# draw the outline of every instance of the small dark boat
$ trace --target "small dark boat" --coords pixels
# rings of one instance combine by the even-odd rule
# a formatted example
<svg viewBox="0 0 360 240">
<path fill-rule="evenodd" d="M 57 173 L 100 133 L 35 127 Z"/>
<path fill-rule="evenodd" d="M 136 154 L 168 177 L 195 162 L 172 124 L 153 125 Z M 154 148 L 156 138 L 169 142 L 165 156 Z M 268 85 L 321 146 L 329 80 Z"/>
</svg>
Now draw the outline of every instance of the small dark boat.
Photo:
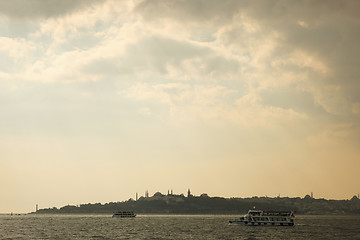
<svg viewBox="0 0 360 240">
<path fill-rule="evenodd" d="M 119 212 L 115 212 L 112 217 L 115 218 L 131 218 L 136 217 L 136 213 L 135 215 L 133 211 L 117 211 Z"/>
</svg>

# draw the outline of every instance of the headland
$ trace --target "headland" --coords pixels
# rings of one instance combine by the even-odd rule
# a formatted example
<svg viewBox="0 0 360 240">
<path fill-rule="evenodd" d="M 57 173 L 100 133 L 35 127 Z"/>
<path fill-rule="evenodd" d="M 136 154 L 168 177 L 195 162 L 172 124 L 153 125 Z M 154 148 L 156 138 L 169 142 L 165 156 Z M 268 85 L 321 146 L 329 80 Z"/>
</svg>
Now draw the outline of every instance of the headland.
<svg viewBox="0 0 360 240">
<path fill-rule="evenodd" d="M 55 207 L 51 208 L 39 209 L 33 213 L 40 214 L 109 214 L 121 210 L 131 210 L 139 214 L 242 214 L 253 208 L 265 210 L 292 210 L 297 212 L 297 214 L 360 214 L 360 199 L 356 196 L 346 200 L 330 200 L 321 198 L 316 199 L 308 195 L 302 198 L 298 197 L 293 198 L 287 197 L 260 197 L 238 198 L 211 197 L 204 193 L 199 196 L 192 195 L 189 190 L 188 196 L 172 194 L 165 195 L 159 192 L 156 193 L 152 196 L 146 195 L 137 199 L 130 199 L 126 201 L 116 202 L 111 202 L 103 204 L 99 203 L 90 203 L 78 205 L 69 205 L 58 208 Z"/>
</svg>

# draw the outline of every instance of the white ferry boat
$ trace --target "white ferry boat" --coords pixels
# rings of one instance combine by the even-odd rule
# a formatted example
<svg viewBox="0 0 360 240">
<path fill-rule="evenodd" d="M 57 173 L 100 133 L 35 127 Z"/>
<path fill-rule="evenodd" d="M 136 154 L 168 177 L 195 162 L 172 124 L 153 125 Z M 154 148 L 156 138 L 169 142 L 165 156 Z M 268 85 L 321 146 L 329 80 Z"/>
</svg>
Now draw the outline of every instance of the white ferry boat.
<svg viewBox="0 0 360 240">
<path fill-rule="evenodd" d="M 249 210 L 247 214 L 242 217 L 238 219 L 232 220 L 229 221 L 229 224 L 234 225 L 238 224 L 253 225 L 275 225 L 288 226 L 292 226 L 294 225 L 295 211 L 271 211 L 253 210 Z"/>
<path fill-rule="evenodd" d="M 129 218 L 136 217 L 136 213 L 135 215 L 134 212 L 130 211 L 117 211 L 119 212 L 115 212 L 112 217 L 115 218 Z"/>
</svg>

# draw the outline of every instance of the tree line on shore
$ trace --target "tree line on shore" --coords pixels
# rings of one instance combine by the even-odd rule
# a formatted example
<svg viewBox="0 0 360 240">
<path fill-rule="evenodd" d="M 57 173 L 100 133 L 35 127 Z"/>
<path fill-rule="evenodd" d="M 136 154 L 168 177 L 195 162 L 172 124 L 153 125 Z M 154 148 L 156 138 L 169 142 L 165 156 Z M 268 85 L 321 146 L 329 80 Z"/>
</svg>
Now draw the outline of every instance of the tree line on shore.
<svg viewBox="0 0 360 240">
<path fill-rule="evenodd" d="M 241 214 L 245 213 L 250 209 L 256 208 L 262 210 L 292 210 L 297 212 L 297 214 L 360 214 L 360 199 L 356 196 L 348 200 L 337 200 L 317 199 L 313 198 L 308 195 L 303 198 L 297 197 L 293 198 L 285 197 L 277 197 L 273 198 L 267 197 L 235 198 L 209 197 L 206 193 L 199 196 L 188 195 L 186 198 L 183 194 L 179 195 L 168 194 L 164 195 L 158 192 L 151 197 L 141 197 L 136 200 L 130 199 L 126 201 L 105 203 L 106 204 L 97 203 L 93 204 L 69 205 L 60 208 L 52 207 L 54 208 L 39 209 L 34 213 L 41 214 L 111 214 L 117 211 L 133 211 L 138 214 Z"/>
</svg>

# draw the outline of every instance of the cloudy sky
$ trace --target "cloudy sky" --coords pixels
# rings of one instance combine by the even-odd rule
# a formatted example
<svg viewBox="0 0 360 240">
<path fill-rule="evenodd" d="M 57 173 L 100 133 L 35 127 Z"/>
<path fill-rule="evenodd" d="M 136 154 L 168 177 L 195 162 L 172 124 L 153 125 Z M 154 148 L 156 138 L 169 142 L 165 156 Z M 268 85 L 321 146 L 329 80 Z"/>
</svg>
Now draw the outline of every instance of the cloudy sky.
<svg viewBox="0 0 360 240">
<path fill-rule="evenodd" d="M 33 212 L 36 203 L 41 208 L 74 204 L 119 201 L 135 198 L 136 191 L 142 196 L 147 189 L 151 195 L 157 191 L 165 193 L 170 189 L 179 194 L 190 188 L 195 196 L 205 192 L 212 196 L 237 197 L 264 196 L 279 196 L 302 197 L 313 191 L 316 198 L 347 199 L 360 192 L 360 60 L 360 1 L 309 1 L 257 0 L 253 1 L 183 0 L 104 1 L 90 0 L 65 1 L 59 0 L 3 0 L 0 6 L 0 212 Z"/>
</svg>

